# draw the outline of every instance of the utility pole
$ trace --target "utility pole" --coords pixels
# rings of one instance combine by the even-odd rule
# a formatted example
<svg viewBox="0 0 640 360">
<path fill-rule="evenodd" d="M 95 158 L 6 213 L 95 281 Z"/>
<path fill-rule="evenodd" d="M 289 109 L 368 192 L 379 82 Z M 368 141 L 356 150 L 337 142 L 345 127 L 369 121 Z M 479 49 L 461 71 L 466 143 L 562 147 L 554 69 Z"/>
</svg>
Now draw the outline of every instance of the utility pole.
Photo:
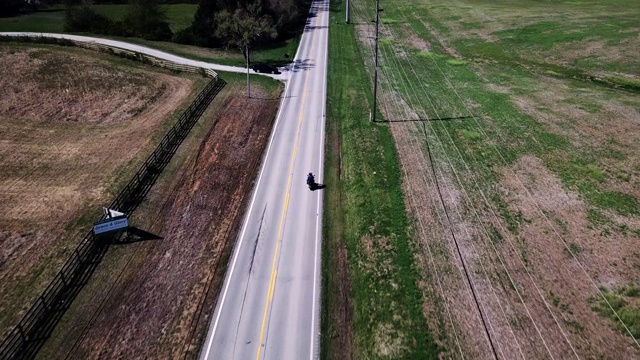
<svg viewBox="0 0 640 360">
<path fill-rule="evenodd" d="M 250 76 L 249 63 L 250 65 L 249 56 L 249 46 L 247 42 L 246 47 L 246 54 L 247 72 L 247 97 L 250 98 Z"/>
<path fill-rule="evenodd" d="M 256 34 L 246 40 L 245 46 L 246 50 L 247 75 L 247 97 L 250 98 L 250 52 L 249 47 L 250 43 L 251 43 L 260 37 L 260 33 L 256 33 Z"/>
<path fill-rule="evenodd" d="M 375 30 L 375 45 L 374 68 L 374 80 L 373 103 L 373 107 L 372 122 L 376 122 L 377 104 L 377 96 L 378 74 L 378 51 L 379 29 L 379 13 L 383 10 L 379 8 L 379 0 L 376 0 L 375 5 L 376 9 Z"/>
<path fill-rule="evenodd" d="M 346 3 L 346 24 L 349 24 L 351 15 L 350 17 L 351 0 L 347 0 Z"/>
</svg>

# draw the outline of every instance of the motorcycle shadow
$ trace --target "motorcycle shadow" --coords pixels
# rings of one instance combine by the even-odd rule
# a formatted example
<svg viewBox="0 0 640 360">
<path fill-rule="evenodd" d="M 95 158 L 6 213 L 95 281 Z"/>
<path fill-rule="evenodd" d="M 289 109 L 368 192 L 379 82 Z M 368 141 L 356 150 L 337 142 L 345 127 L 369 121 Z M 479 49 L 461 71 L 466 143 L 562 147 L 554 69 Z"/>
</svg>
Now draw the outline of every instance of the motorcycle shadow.
<svg viewBox="0 0 640 360">
<path fill-rule="evenodd" d="M 324 184 L 315 183 L 310 186 L 310 190 L 312 191 L 324 189 L 327 186 Z"/>
</svg>

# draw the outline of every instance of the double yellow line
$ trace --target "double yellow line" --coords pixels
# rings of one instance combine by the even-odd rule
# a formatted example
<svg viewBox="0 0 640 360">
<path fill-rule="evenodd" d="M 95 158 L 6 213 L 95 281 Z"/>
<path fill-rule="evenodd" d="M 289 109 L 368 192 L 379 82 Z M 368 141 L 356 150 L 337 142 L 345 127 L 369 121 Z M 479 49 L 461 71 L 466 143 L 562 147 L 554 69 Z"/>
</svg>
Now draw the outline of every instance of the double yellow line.
<svg viewBox="0 0 640 360">
<path fill-rule="evenodd" d="M 296 133 L 293 152 L 290 162 L 289 173 L 286 190 L 285 201 L 281 216 L 278 233 L 276 247 L 273 259 L 270 281 L 263 314 L 263 318 L 260 333 L 260 337 L 256 356 L 256 360 L 260 359 L 265 327 L 266 325 L 268 313 L 274 292 L 277 272 L 277 262 L 284 226 L 286 213 L 288 209 L 293 171 L 294 163 L 297 153 L 301 126 L 303 121 L 305 104 L 307 93 L 307 87 L 309 76 L 309 71 L 307 71 L 305 79 L 302 101 Z M 312 53 L 315 46 L 315 31 L 312 36 L 310 53 Z M 318 16 L 316 19 L 315 25 L 317 25 L 320 17 Z"/>
</svg>

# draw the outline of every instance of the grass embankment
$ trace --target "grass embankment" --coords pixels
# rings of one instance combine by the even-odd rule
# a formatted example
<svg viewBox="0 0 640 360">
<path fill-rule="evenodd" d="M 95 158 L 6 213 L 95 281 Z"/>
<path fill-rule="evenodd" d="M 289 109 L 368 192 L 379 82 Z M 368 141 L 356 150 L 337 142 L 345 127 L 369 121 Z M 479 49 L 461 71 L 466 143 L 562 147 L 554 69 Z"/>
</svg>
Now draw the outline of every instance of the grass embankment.
<svg viewBox="0 0 640 360">
<path fill-rule="evenodd" d="M 353 27 L 332 22 L 330 26 L 327 119 L 326 198 L 323 255 L 323 278 L 322 357 L 326 359 L 373 359 L 384 358 L 423 359 L 437 357 L 437 351 L 421 311 L 422 298 L 417 286 L 418 275 L 414 266 L 411 240 L 408 234 L 409 222 L 405 212 L 398 158 L 388 126 L 372 124 L 369 119 L 371 92 L 370 80 L 362 66 L 363 60 L 356 43 Z M 333 18 L 344 19 L 343 3 L 334 0 L 331 8 Z"/>
<path fill-rule="evenodd" d="M 246 63 L 242 53 L 239 49 L 231 49 L 227 51 L 220 49 L 209 49 L 175 43 L 150 41 L 138 38 L 123 38 L 92 34 L 84 34 L 86 35 L 109 38 L 139 44 L 188 58 L 220 64 L 244 67 Z M 41 32 L 64 33 L 64 26 L 65 8 L 61 5 L 55 5 L 41 10 L 16 17 L 0 18 L 0 32 Z M 278 66 L 283 66 L 293 59 L 301 36 L 297 36 L 271 48 L 257 49 L 251 52 L 251 63 L 265 62 Z M 197 8 L 195 4 L 169 4 L 162 7 L 166 9 L 167 19 L 171 29 L 174 33 L 190 26 Z M 96 11 L 105 15 L 112 20 L 123 20 L 129 5 L 123 4 L 113 4 L 111 5 L 94 5 Z M 289 54 L 288 60 L 284 54 Z"/>
<path fill-rule="evenodd" d="M 242 53 L 239 49 L 229 49 L 229 50 L 205 48 L 168 42 L 162 42 L 150 41 L 138 38 L 127 38 L 123 41 L 139 44 L 167 52 L 176 55 L 192 59 L 226 65 L 242 67 L 246 67 L 246 61 Z M 282 43 L 278 46 L 274 48 L 251 50 L 250 55 L 250 59 L 251 63 L 265 62 L 279 67 L 288 64 L 294 58 L 300 39 L 300 35 Z M 289 59 L 285 58 L 285 54 L 289 54 Z M 119 40 L 122 38 L 113 38 Z"/>
</svg>

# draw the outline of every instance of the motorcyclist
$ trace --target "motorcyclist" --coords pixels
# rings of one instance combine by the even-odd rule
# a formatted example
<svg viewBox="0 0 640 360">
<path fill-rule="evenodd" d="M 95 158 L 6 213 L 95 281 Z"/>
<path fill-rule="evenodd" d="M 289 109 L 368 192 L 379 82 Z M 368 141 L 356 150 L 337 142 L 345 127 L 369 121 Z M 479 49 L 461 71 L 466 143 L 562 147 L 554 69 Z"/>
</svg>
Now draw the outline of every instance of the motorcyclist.
<svg viewBox="0 0 640 360">
<path fill-rule="evenodd" d="M 315 182 L 314 175 L 311 173 L 310 172 L 307 176 L 307 178 L 306 182 L 310 190 L 313 190 L 315 186 Z"/>
</svg>

